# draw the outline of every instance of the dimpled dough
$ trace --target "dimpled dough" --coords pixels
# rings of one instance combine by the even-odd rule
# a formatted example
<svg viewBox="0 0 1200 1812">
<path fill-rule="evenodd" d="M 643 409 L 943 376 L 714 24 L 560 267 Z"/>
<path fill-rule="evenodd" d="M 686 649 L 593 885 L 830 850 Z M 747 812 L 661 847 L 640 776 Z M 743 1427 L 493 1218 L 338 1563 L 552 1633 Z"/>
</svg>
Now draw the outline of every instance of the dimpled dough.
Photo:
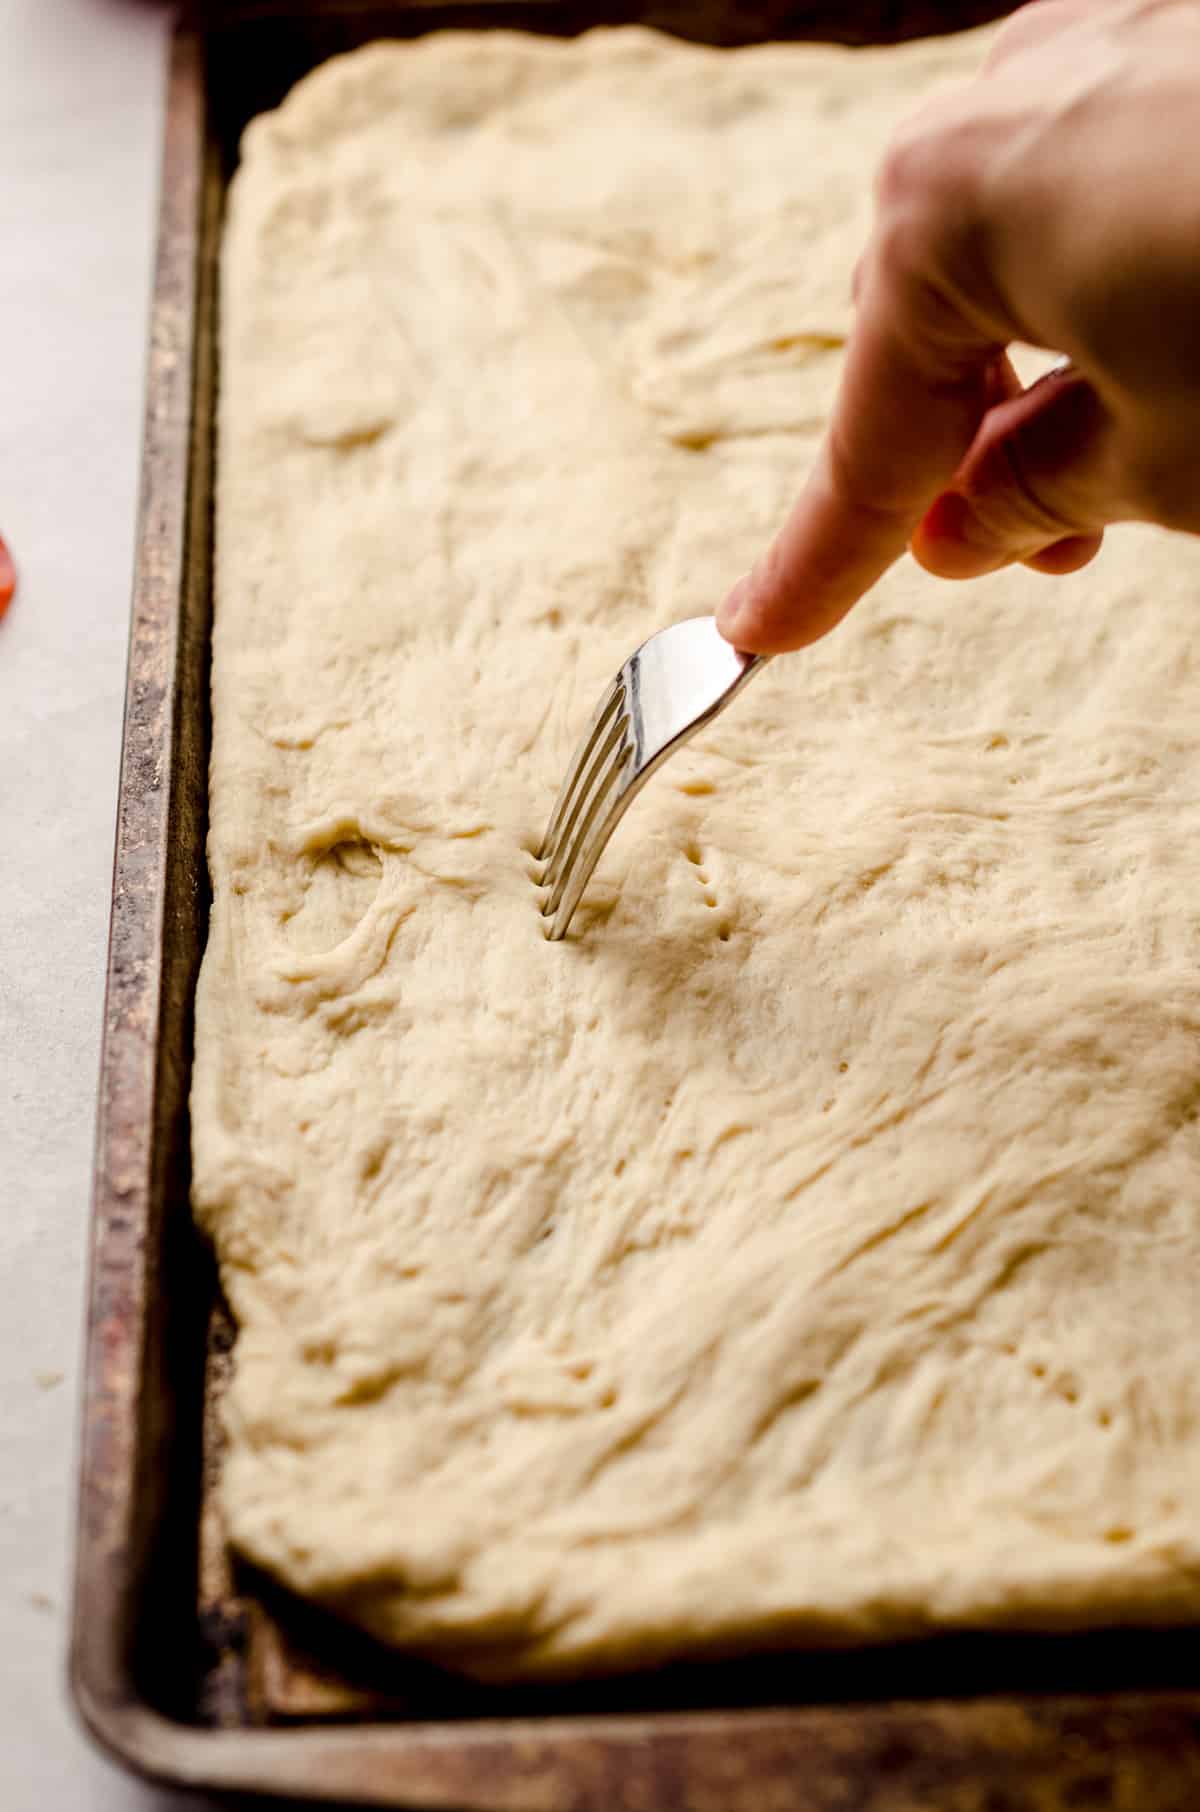
<svg viewBox="0 0 1200 1812">
<path fill-rule="evenodd" d="M 950 589 L 903 562 L 831 639 L 769 670 L 641 799 L 597 873 L 566 945 L 544 942 L 530 856 L 580 727 L 617 664 L 654 627 L 711 609 L 758 552 L 798 486 L 832 397 L 875 162 L 896 118 L 979 60 L 978 37 L 871 54 L 788 47 L 717 53 L 627 29 L 560 44 L 498 33 L 375 47 L 324 66 L 248 133 L 224 250 L 211 853 L 215 900 L 197 1007 L 194 1195 L 239 1325 L 223 1498 L 232 1542 L 257 1564 L 383 1638 L 494 1677 L 641 1663 L 673 1653 L 784 1641 L 870 1640 L 950 1626 L 1183 1619 L 1200 1613 L 1200 987 L 1200 556 L 1192 543 L 1119 530 L 1093 568 L 1061 582 L 1017 572 Z"/>
</svg>

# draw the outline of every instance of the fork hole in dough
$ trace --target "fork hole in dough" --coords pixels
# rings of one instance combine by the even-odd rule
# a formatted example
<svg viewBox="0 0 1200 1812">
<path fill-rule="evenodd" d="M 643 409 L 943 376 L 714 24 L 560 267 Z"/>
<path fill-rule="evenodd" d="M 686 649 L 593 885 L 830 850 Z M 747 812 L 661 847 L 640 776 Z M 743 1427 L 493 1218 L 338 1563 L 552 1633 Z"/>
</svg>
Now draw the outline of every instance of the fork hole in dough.
<svg viewBox="0 0 1200 1812">
<path fill-rule="evenodd" d="M 384 1143 L 375 1146 L 363 1154 L 360 1160 L 359 1171 L 360 1179 L 365 1183 L 372 1181 L 380 1175 L 388 1154 L 388 1145 Z"/>
<path fill-rule="evenodd" d="M 373 904 L 383 873 L 382 855 L 361 835 L 347 835 L 325 848 L 307 851 L 311 863 L 303 899 L 296 910 L 286 915 L 282 923 L 290 944 L 307 955 L 335 948 L 353 933 Z"/>
</svg>

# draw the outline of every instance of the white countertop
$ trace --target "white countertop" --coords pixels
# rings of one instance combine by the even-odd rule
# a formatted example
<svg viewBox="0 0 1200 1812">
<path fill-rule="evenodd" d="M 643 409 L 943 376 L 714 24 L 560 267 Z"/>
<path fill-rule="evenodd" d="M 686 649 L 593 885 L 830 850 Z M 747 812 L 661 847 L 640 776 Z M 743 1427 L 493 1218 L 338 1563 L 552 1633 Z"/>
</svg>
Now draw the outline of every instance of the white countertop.
<svg viewBox="0 0 1200 1812">
<path fill-rule="evenodd" d="M 0 1478 L 0 1803 L 6 1812 L 162 1812 L 205 1804 L 141 1786 L 92 1751 L 68 1708 L 64 1672 L 75 1498 L 76 1396 L 80 1373 L 89 1187 L 138 470 L 142 392 L 168 10 L 147 0 L 0 0 L 0 529 L 18 564 L 19 592 L 0 629 Z"/>
</svg>

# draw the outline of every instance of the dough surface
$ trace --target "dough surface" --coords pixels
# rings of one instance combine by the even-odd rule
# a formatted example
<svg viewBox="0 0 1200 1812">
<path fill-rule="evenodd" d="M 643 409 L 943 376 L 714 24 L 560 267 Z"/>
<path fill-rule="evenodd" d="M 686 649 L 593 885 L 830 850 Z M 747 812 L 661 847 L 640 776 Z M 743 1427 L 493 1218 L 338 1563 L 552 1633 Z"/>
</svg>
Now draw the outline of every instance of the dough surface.
<svg viewBox="0 0 1200 1812">
<path fill-rule="evenodd" d="M 865 1641 L 946 1627 L 1188 1619 L 1200 1613 L 1200 988 L 1200 553 L 1181 539 L 1123 529 L 1088 571 L 1054 583 L 1021 571 L 949 588 L 903 562 L 832 638 L 769 669 L 715 727 L 649 785 L 600 866 L 566 944 L 544 942 L 530 858 L 581 725 L 622 658 L 655 627 L 712 610 L 779 521 L 811 456 L 834 389 L 875 162 L 897 118 L 980 58 L 980 36 L 870 54 L 784 47 L 720 54 L 622 29 L 564 44 L 499 33 L 378 46 L 324 66 L 248 132 L 224 252 L 210 861 L 215 902 L 197 1004 L 193 1194 L 239 1324 L 223 1499 L 233 1542 L 259 1565 L 382 1637 L 482 1674 L 535 1675 L 771 1641 Z"/>
</svg>

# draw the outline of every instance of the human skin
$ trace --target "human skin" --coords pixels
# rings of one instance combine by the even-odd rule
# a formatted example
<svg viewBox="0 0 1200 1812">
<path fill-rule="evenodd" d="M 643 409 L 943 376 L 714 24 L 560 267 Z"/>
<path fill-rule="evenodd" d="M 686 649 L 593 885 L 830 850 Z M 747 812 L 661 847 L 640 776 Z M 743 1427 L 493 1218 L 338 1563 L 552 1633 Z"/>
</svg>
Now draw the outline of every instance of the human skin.
<svg viewBox="0 0 1200 1812">
<path fill-rule="evenodd" d="M 899 132 L 878 174 L 874 228 L 855 276 L 856 318 L 828 431 L 800 497 L 773 543 L 717 613 L 721 629 L 740 648 L 769 654 L 801 648 L 829 632 L 908 546 L 922 566 L 945 579 L 976 577 L 1017 561 L 1049 575 L 1075 570 L 1094 557 L 1107 524 L 1134 519 L 1200 533 L 1200 7 L 1192 0 L 1036 0 L 1008 20 L 976 80 L 923 110 Z M 1005 350 L 1018 340 L 1058 352 L 1071 362 L 1023 390 Z"/>
</svg>

